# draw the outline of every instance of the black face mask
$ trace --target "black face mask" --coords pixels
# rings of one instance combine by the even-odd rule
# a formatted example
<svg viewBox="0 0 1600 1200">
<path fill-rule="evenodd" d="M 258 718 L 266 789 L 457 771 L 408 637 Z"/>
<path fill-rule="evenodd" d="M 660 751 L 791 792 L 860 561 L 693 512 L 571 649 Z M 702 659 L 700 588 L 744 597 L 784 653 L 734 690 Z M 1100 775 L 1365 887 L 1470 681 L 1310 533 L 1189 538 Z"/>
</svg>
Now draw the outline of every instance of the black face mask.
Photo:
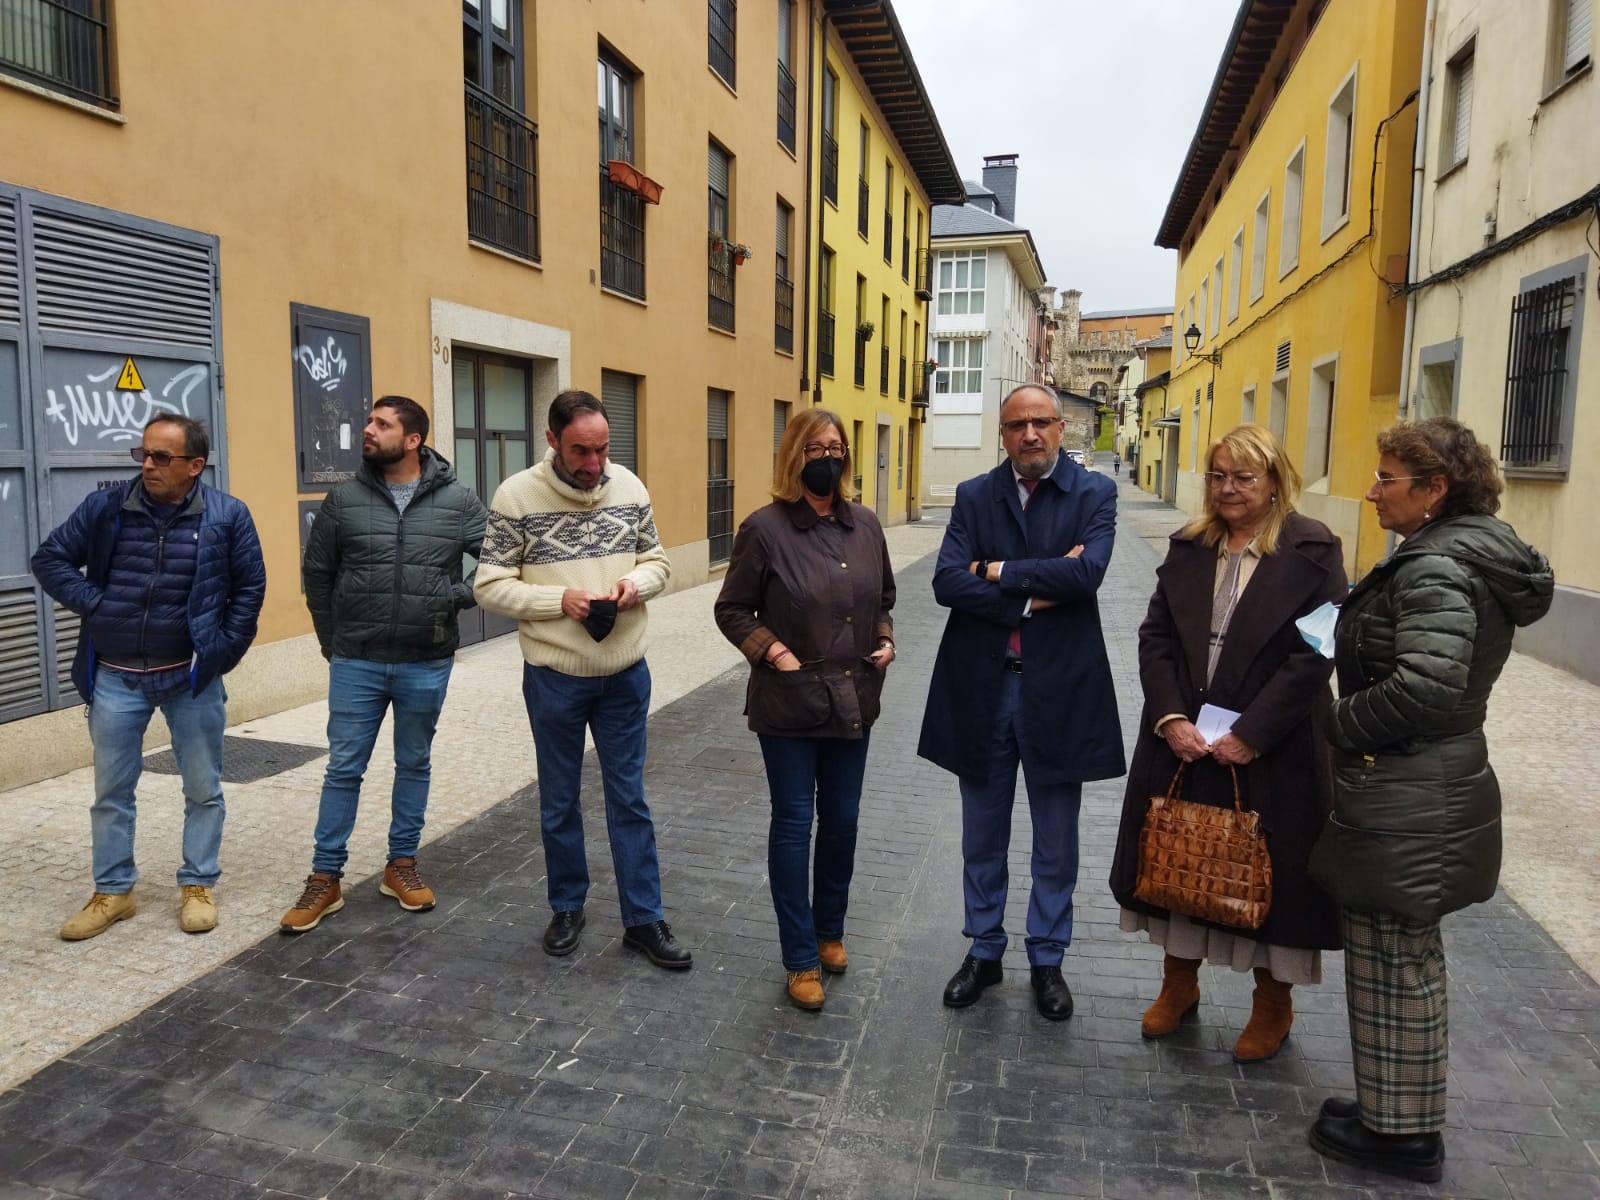
<svg viewBox="0 0 1600 1200">
<path fill-rule="evenodd" d="M 601 641 L 612 631 L 618 612 L 616 600 L 590 600 L 588 614 L 581 623 L 595 642 Z"/>
<path fill-rule="evenodd" d="M 800 477 L 804 488 L 814 496 L 825 497 L 834 496 L 844 470 L 844 459 L 825 456 L 816 460 L 807 462 L 803 466 Z"/>
</svg>

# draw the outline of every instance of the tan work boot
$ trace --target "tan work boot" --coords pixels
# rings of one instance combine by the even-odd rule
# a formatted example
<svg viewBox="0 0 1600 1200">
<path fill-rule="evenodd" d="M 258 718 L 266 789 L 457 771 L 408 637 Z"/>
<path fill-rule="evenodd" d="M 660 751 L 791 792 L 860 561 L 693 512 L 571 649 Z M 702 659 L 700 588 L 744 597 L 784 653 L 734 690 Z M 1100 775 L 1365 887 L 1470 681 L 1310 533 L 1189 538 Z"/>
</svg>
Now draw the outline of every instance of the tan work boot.
<svg viewBox="0 0 1600 1200">
<path fill-rule="evenodd" d="M 848 964 L 848 957 L 842 942 L 838 940 L 818 942 L 818 950 L 821 969 L 831 974 L 841 974 L 846 971 Z"/>
<path fill-rule="evenodd" d="M 1141 1023 L 1141 1036 L 1146 1039 L 1155 1039 L 1169 1035 L 1177 1030 L 1183 1018 L 1197 1008 L 1200 996 L 1197 977 L 1200 961 L 1167 955 L 1164 959 L 1162 988 L 1156 1000 L 1144 1014 Z"/>
<path fill-rule="evenodd" d="M 1290 984 L 1277 981 L 1266 969 L 1256 968 L 1254 972 L 1256 983 L 1252 999 L 1252 1013 L 1235 1046 L 1234 1057 L 1237 1062 L 1253 1062 L 1271 1058 L 1278 1052 L 1292 1025 L 1293 1014 Z"/>
<path fill-rule="evenodd" d="M 302 896 L 280 921 L 280 931 L 289 934 L 301 933 L 315 928 L 322 918 L 338 911 L 344 907 L 340 882 L 338 878 L 328 873 L 314 872 L 307 877 Z"/>
<path fill-rule="evenodd" d="M 787 991 L 792 1002 L 801 1009 L 812 1011 L 822 1009 L 825 997 L 820 980 L 820 968 L 812 968 L 807 970 L 788 973 Z"/>
<path fill-rule="evenodd" d="M 435 905 L 435 897 L 433 892 L 421 879 L 416 869 L 415 857 L 402 857 L 390 861 L 386 867 L 380 887 L 380 893 L 396 899 L 402 908 L 413 912 L 431 910 Z"/>
<path fill-rule="evenodd" d="M 138 909 L 131 890 L 124 894 L 114 894 L 95 892 L 85 907 L 62 926 L 59 936 L 64 940 L 84 940 L 98 935 L 115 923 L 133 917 Z"/>
<path fill-rule="evenodd" d="M 217 924 L 218 915 L 212 888 L 198 885 L 182 885 L 181 892 L 180 927 L 185 933 L 202 933 L 212 930 Z"/>
</svg>

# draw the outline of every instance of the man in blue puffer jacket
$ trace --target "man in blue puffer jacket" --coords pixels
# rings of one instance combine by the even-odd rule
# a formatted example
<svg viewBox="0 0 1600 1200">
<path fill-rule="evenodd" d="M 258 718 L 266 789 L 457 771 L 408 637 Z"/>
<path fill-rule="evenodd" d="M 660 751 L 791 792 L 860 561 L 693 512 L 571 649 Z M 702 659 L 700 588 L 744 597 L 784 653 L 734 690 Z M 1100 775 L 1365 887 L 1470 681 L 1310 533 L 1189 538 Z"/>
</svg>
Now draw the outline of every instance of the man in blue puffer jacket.
<svg viewBox="0 0 1600 1200">
<path fill-rule="evenodd" d="M 261 546 L 245 504 L 198 481 L 210 451 L 205 425 L 183 416 L 163 413 L 145 426 L 141 446 L 129 451 L 142 465 L 140 478 L 92 493 L 42 544 L 31 559 L 33 572 L 49 595 L 84 619 L 71 678 L 89 704 L 89 731 L 94 750 L 95 798 L 91 811 L 95 894 L 59 931 L 64 940 L 86 939 L 133 915 L 135 791 L 142 769 L 143 734 L 158 707 L 166 719 L 182 775 L 186 806 L 182 849 L 180 927 L 187 933 L 205 932 L 216 925 L 215 887 L 225 810 L 220 778 L 226 696 L 220 677 L 239 663 L 255 636 L 266 583 Z"/>
</svg>

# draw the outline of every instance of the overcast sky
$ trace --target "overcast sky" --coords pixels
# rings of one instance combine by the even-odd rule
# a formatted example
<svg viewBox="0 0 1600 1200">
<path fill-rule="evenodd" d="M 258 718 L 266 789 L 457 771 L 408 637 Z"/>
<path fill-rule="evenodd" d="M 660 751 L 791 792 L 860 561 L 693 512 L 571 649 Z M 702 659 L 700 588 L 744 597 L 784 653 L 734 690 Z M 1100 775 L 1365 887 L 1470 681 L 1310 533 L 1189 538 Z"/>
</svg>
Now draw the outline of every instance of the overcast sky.
<svg viewBox="0 0 1600 1200">
<path fill-rule="evenodd" d="M 979 180 L 984 155 L 1015 153 L 1020 157 L 1016 222 L 1031 231 L 1051 286 L 1083 290 L 1083 309 L 1173 306 L 1177 254 L 1154 247 L 1154 240 L 1237 10 L 1236 0 L 894 0 L 894 5 L 961 176 Z"/>
</svg>

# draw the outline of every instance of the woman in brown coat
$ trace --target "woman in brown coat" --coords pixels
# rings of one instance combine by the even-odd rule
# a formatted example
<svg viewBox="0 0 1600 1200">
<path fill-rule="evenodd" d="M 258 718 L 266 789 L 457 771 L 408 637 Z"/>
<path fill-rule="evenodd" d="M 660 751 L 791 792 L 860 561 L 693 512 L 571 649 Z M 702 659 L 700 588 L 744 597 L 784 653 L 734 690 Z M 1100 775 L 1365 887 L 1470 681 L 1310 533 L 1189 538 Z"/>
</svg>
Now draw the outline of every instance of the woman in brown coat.
<svg viewBox="0 0 1600 1200">
<path fill-rule="evenodd" d="M 1294 511 L 1300 478 L 1273 433 L 1257 425 L 1243 425 L 1222 436 L 1207 453 L 1206 510 L 1173 536 L 1140 635 L 1140 670 L 1145 702 L 1129 777 L 1111 880 L 1126 931 L 1143 931 L 1166 950 L 1160 996 L 1143 1017 L 1142 1032 L 1149 1039 L 1170 1035 L 1198 1004 L 1201 959 L 1255 973 L 1252 1014 L 1233 1051 L 1241 1063 L 1272 1057 L 1292 1026 L 1291 985 L 1321 982 L 1320 951 L 1341 946 L 1336 907 L 1307 875 L 1307 857 L 1330 808 L 1328 750 L 1317 723 L 1329 707 L 1332 663 L 1306 644 L 1294 622 L 1326 602 L 1341 603 L 1348 589 L 1339 540 L 1325 526 Z M 1135 899 L 1139 835 L 1150 796 L 1165 793 L 1180 763 L 1186 763 L 1183 798 L 1220 805 L 1233 804 L 1232 768 L 1237 769 L 1244 805 L 1261 813 L 1273 870 L 1273 898 L 1268 917 L 1256 931 L 1227 928 L 1154 908 Z M 1208 745 L 1193 723 L 1205 703 L 1238 713 L 1230 730 Z"/>
<path fill-rule="evenodd" d="M 820 1009 L 825 999 L 819 972 L 841 973 L 848 967 L 843 938 L 870 728 L 878 715 L 884 674 L 895 655 L 891 617 L 896 594 L 883 532 L 872 511 L 849 500 L 849 449 L 840 419 L 827 409 L 805 409 L 788 426 L 777 453 L 771 502 L 741 524 L 714 613 L 719 629 L 752 663 L 745 712 L 762 748 L 772 807 L 768 852 L 769 875 L 790 999 L 802 1009 Z M 810 846 L 813 812 L 817 827 L 814 861 Z"/>
</svg>

